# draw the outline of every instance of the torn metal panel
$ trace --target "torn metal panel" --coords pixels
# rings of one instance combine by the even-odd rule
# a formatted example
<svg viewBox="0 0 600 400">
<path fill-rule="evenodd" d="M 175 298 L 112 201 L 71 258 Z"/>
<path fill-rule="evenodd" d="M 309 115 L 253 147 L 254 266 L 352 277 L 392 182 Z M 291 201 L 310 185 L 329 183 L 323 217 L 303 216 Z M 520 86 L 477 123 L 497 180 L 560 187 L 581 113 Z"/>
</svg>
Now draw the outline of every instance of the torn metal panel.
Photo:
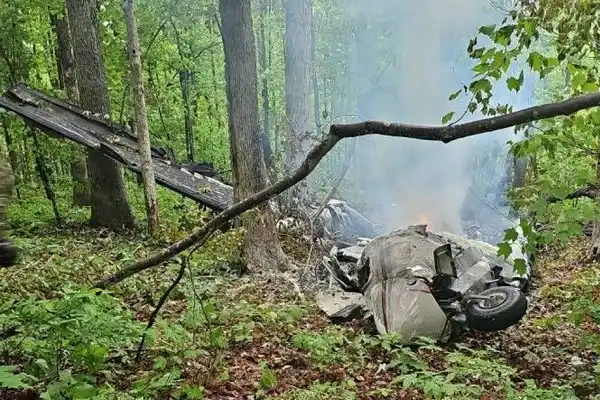
<svg viewBox="0 0 600 400">
<path fill-rule="evenodd" d="M 43 93 L 21 84 L 11 88 L 0 97 L 0 106 L 19 115 L 29 124 L 53 136 L 68 139 L 88 148 L 98 150 L 136 173 L 141 173 L 141 162 L 136 138 L 127 127 L 113 122 L 100 115 L 95 115 Z M 152 156 L 156 181 L 157 183 L 216 211 L 222 211 L 233 203 L 233 192 L 232 187 L 212 178 L 194 173 L 163 158 L 159 150 L 152 148 Z"/>
</svg>

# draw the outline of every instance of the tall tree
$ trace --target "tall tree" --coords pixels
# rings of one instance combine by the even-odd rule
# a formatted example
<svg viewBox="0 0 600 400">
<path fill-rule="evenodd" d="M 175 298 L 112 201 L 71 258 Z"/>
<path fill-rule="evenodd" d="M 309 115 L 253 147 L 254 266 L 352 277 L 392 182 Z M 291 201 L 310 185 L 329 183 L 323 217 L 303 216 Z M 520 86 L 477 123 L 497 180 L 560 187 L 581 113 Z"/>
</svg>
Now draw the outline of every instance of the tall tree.
<svg viewBox="0 0 600 400">
<path fill-rule="evenodd" d="M 159 222 L 157 200 L 156 186 L 153 163 L 151 156 L 150 134 L 149 133 L 142 69 L 141 53 L 137 28 L 137 24 L 134 11 L 134 0 L 125 0 L 124 7 L 127 32 L 127 44 L 130 68 L 130 76 L 133 93 L 136 134 L 138 139 L 142 170 L 142 176 L 144 184 L 145 202 L 147 214 L 149 231 L 154 232 L 157 227 Z"/>
<path fill-rule="evenodd" d="M 53 14 L 51 18 L 56 33 L 57 39 L 59 81 L 61 84 L 61 88 L 65 89 L 68 100 L 72 103 L 79 104 L 79 95 L 77 84 L 75 67 L 69 23 L 65 15 L 58 16 Z M 86 161 L 83 153 L 77 146 L 72 146 L 72 151 L 71 172 L 73 184 L 73 188 L 72 199 L 73 205 L 82 206 L 89 206 L 91 200 Z"/>
<path fill-rule="evenodd" d="M 225 69 L 229 119 L 230 148 L 234 182 L 234 200 L 238 201 L 246 198 L 265 188 L 267 183 L 267 176 L 260 130 L 257 86 L 258 84 L 255 41 L 252 24 L 250 0 L 219 0 L 219 9 L 222 22 L 222 35 L 225 57 Z M 245 241 L 245 257 L 249 271 L 284 266 L 284 255 L 277 236 L 273 214 L 268 204 L 263 204 L 243 216 L 243 222 L 246 230 Z"/>
<path fill-rule="evenodd" d="M 287 147 L 285 167 L 288 173 L 294 170 L 301 164 L 312 145 L 310 121 L 310 96 L 312 53 L 312 0 L 285 0 L 285 98 L 287 121 Z M 306 194 L 306 182 L 292 189 L 292 195 L 302 201 Z"/>
<path fill-rule="evenodd" d="M 110 114 L 110 105 L 105 71 L 102 59 L 99 36 L 99 29 L 97 17 L 97 5 L 95 0 L 66 0 L 68 17 L 72 35 L 74 57 L 76 66 L 76 75 L 81 107 L 91 112 L 100 114 L 104 116 Z M 103 155 L 99 150 L 89 150 L 88 155 L 88 171 L 91 189 L 91 224 L 95 226 L 103 226 L 111 229 L 130 228 L 134 226 L 134 218 L 127 199 L 122 173 L 122 168 L 114 161 Z"/>
</svg>

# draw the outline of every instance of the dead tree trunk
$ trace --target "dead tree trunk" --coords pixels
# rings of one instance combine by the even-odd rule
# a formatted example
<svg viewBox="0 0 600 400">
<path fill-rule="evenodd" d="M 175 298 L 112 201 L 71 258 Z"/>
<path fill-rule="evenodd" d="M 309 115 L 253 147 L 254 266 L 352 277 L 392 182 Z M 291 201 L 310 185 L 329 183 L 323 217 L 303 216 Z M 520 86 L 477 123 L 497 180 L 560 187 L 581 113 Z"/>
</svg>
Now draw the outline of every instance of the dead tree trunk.
<svg viewBox="0 0 600 400">
<path fill-rule="evenodd" d="M 130 67 L 130 72 L 131 86 L 133 90 L 134 109 L 136 130 L 141 158 L 142 176 L 144 184 L 145 201 L 149 230 L 152 234 L 158 227 L 159 222 L 157 200 L 156 185 L 153 164 L 151 156 L 150 136 L 148 126 L 146 105 L 144 91 L 144 85 L 142 71 L 141 53 L 134 11 L 134 4 L 133 0 L 125 0 L 124 7 L 127 32 L 127 43 Z"/>
<path fill-rule="evenodd" d="M 312 0 L 285 0 L 285 97 L 287 121 L 287 147 L 285 169 L 288 174 L 301 164 L 312 145 L 310 123 L 310 98 L 312 46 L 311 32 L 312 20 Z M 289 205 L 307 202 L 308 195 L 307 184 L 304 182 L 292 189 L 288 201 Z"/>
<path fill-rule="evenodd" d="M 228 104 L 231 157 L 234 185 L 234 201 L 243 200 L 263 190 L 268 182 L 261 143 L 257 89 L 258 84 L 255 43 L 252 25 L 250 0 L 219 0 L 219 7 L 222 24 L 222 34 L 225 57 L 225 68 Z M 261 204 L 254 210 L 243 217 L 243 223 L 246 230 L 245 239 L 245 258 L 250 271 L 263 270 L 284 265 L 284 255 L 276 232 L 274 218 L 268 204 Z"/>
<path fill-rule="evenodd" d="M 51 19 L 55 29 L 58 44 L 57 48 L 59 63 L 59 81 L 66 92 L 68 100 L 72 103 L 79 104 L 79 95 L 77 85 L 74 59 L 69 25 L 66 16 L 58 17 L 54 14 Z M 71 173 L 73 186 L 72 201 L 73 205 L 82 207 L 91 205 L 87 167 L 83 151 L 77 146 L 71 146 L 72 161 L 71 162 Z"/>
<path fill-rule="evenodd" d="M 91 112 L 106 116 L 110 114 L 110 105 L 104 66 L 102 60 L 98 28 L 96 0 L 67 0 L 68 19 L 71 29 L 77 82 L 81 107 Z M 123 179 L 122 168 L 114 161 L 103 155 L 99 150 L 89 150 L 88 155 L 88 169 L 91 191 L 91 225 L 96 226 L 102 226 L 110 229 L 133 228 L 135 221 L 127 197 Z"/>
</svg>

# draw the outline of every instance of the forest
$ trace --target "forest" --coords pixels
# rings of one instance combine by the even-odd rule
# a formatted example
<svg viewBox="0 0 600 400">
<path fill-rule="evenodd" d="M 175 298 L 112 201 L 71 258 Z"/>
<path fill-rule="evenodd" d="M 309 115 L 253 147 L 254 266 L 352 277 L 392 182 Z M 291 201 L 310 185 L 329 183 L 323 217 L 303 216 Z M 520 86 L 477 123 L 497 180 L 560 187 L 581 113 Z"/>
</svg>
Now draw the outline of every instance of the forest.
<svg viewBox="0 0 600 400">
<path fill-rule="evenodd" d="M 45 399 L 143 400 L 148 399 L 600 399 L 600 67 L 600 0 L 459 0 L 442 2 L 431 0 L 184 0 L 3 0 L 0 5 L 0 151 L 7 170 L 0 169 L 0 240 L 8 239 L 18 254 L 13 265 L 0 265 L 0 400 Z M 382 333 L 376 315 L 361 307 L 361 317 L 332 318 L 319 299 L 330 290 L 358 292 L 354 268 L 329 262 L 339 248 L 355 249 L 354 242 L 371 244 L 393 231 L 421 225 L 487 244 L 518 275 L 531 267 L 526 316 L 508 328 L 492 332 L 472 330 L 448 342 L 422 337 L 417 344 L 406 344 L 397 332 Z M 511 256 L 514 246 L 521 246 L 523 257 Z"/>
</svg>

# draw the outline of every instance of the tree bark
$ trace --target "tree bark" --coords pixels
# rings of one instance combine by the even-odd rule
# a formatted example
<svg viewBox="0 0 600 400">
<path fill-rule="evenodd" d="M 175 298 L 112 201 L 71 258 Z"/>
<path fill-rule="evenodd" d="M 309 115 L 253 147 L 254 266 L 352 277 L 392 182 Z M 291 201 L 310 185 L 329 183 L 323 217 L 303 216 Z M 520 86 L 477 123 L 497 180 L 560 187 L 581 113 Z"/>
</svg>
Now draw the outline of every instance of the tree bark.
<svg viewBox="0 0 600 400">
<path fill-rule="evenodd" d="M 263 117 L 262 132 L 263 148 L 266 167 L 268 171 L 273 167 L 272 152 L 270 141 L 270 108 L 268 78 L 268 59 L 264 20 L 268 12 L 268 5 L 266 0 L 262 0 L 260 7 L 261 16 L 259 20 L 259 47 L 261 73 L 262 75 L 261 80 L 262 90 L 261 88 Z"/>
<path fill-rule="evenodd" d="M 17 199 L 21 200 L 21 195 L 19 187 L 22 179 L 21 176 L 21 170 L 19 166 L 18 157 L 17 152 L 14 147 L 12 137 L 9 131 L 9 126 L 10 120 L 5 114 L 0 121 L 2 123 L 4 135 L 5 140 L 9 157 L 11 168 L 13 172 L 15 183 L 15 187 Z"/>
<path fill-rule="evenodd" d="M 309 152 L 301 166 L 292 174 L 272 185 L 232 205 L 187 237 L 166 248 L 128 266 L 114 274 L 95 283 L 95 288 L 106 288 L 140 272 L 159 265 L 194 245 L 200 246 L 218 229 L 232 219 L 278 195 L 304 179 L 317 167 L 320 162 L 335 146 L 341 139 L 375 135 L 381 135 L 447 143 L 464 138 L 504 129 L 512 126 L 559 116 L 567 116 L 582 110 L 597 107 L 600 103 L 600 92 L 598 92 L 572 98 L 564 101 L 532 107 L 508 114 L 450 126 L 428 126 L 393 123 L 381 121 L 368 121 L 356 123 L 331 125 L 328 134 Z M 224 2 L 232 2 L 235 0 L 220 0 Z"/>
<path fill-rule="evenodd" d="M 59 68 L 59 81 L 66 92 L 68 100 L 72 103 L 79 104 L 79 95 L 77 84 L 71 37 L 69 25 L 66 16 L 58 17 L 54 14 L 51 19 L 57 36 Z M 72 191 L 72 201 L 73 205 L 82 207 L 91 205 L 89 182 L 86 163 L 83 151 L 77 146 L 71 146 L 72 161 L 71 162 L 71 173 L 73 186 Z"/>
<path fill-rule="evenodd" d="M 245 199 L 264 189 L 268 183 L 260 132 L 257 88 L 258 84 L 255 43 L 250 4 L 250 0 L 219 0 L 219 7 L 222 24 L 222 35 L 225 57 L 225 65 L 228 105 L 231 157 L 234 185 L 234 201 Z M 249 271 L 263 270 L 284 265 L 284 255 L 276 231 L 274 217 L 267 203 L 261 204 L 255 211 L 244 216 L 243 223 L 246 230 L 244 252 Z"/>
<path fill-rule="evenodd" d="M 105 71 L 102 59 L 99 37 L 97 15 L 97 5 L 95 0 L 66 0 L 69 23 L 71 27 L 76 74 L 81 107 L 91 112 L 106 116 L 110 114 L 110 105 Z M 94 226 L 102 226 L 110 229 L 133 228 L 135 221 L 127 197 L 123 179 L 122 168 L 114 161 L 105 156 L 99 150 L 89 150 L 87 164 L 91 190 L 91 218 L 90 223 Z"/>
<path fill-rule="evenodd" d="M 285 0 L 285 54 L 284 58 L 285 64 L 285 96 L 287 123 L 287 146 L 285 166 L 286 173 L 293 171 L 301 164 L 312 145 L 310 122 L 310 98 L 312 47 L 312 0 Z M 293 188 L 288 199 L 289 205 L 307 202 L 308 192 L 307 185 L 303 183 Z"/>
<path fill-rule="evenodd" d="M 316 42 L 316 30 L 314 17 L 311 21 L 311 72 L 313 92 L 313 97 L 314 101 L 313 110 L 315 125 L 317 130 L 321 130 L 322 126 L 321 118 L 320 103 L 320 97 L 318 81 L 317 61 Z"/>
<path fill-rule="evenodd" d="M 600 219 L 596 218 L 593 222 L 593 225 L 591 242 L 589 251 L 589 255 L 591 259 L 596 260 L 600 260 Z M 596 188 L 600 182 L 600 152 L 599 152 L 596 159 Z M 600 207 L 600 197 L 594 195 L 594 200 L 596 204 L 596 207 Z"/>
<path fill-rule="evenodd" d="M 152 234 L 158 227 L 159 221 L 157 199 L 156 185 L 151 154 L 150 137 L 147 116 L 142 69 L 141 53 L 134 10 L 134 0 L 125 0 L 124 6 L 127 34 L 127 43 L 130 67 L 130 76 L 133 93 L 135 121 L 137 136 L 141 158 L 142 176 L 144 185 L 145 201 L 148 223 L 148 229 Z"/>
<path fill-rule="evenodd" d="M 44 158 L 42 147 L 39 142 L 35 128 L 30 127 L 28 128 L 33 140 L 33 150 L 35 158 L 36 167 L 44 189 L 46 196 L 51 203 L 56 222 L 59 227 L 62 223 L 62 220 L 56 199 L 56 196 L 51 184 L 50 173 L 48 166 L 49 162 Z"/>
<path fill-rule="evenodd" d="M 180 69 L 179 74 L 180 84 L 182 93 L 182 97 L 184 104 L 184 124 L 186 147 L 187 160 L 189 163 L 193 163 L 195 158 L 195 130 L 194 128 L 195 116 L 191 102 L 191 95 L 193 94 L 191 89 L 194 85 L 194 77 L 193 72 L 187 69 Z"/>
</svg>

